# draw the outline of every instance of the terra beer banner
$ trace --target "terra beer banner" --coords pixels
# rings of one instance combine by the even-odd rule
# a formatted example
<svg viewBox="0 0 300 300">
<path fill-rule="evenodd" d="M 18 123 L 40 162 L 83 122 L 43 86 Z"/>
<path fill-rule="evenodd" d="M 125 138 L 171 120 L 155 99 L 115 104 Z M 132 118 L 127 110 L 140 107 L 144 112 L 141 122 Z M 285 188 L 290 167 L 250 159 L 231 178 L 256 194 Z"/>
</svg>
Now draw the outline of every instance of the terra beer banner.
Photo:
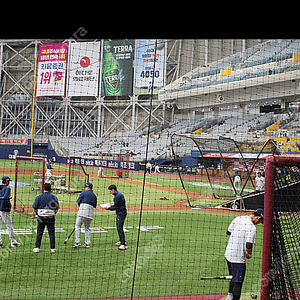
<svg viewBox="0 0 300 300">
<path fill-rule="evenodd" d="M 114 40 L 104 41 L 103 57 L 102 78 L 102 89 L 101 96 L 117 96 L 132 95 L 132 89 L 133 83 L 132 76 L 134 49 L 134 39 L 127 39 L 125 40 Z"/>
<path fill-rule="evenodd" d="M 54 43 L 52 44 L 48 44 L 40 45 L 39 50 L 37 74 L 36 97 L 47 96 L 60 96 L 64 97 L 65 93 L 65 82 L 68 51 L 68 43 Z"/>
<path fill-rule="evenodd" d="M 98 96 L 99 71 L 100 57 L 100 42 L 84 42 L 80 43 L 72 43 L 70 47 L 69 63 L 68 78 L 69 76 L 68 85 L 68 96 Z"/>
</svg>

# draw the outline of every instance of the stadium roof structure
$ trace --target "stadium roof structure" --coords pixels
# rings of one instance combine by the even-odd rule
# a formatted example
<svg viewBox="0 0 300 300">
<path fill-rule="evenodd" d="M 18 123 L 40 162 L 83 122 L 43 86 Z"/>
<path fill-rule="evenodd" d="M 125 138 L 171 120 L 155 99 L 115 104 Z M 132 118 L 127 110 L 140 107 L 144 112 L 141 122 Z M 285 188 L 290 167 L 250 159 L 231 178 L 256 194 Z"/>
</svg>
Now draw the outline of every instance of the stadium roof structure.
<svg viewBox="0 0 300 300">
<path fill-rule="evenodd" d="M 133 95 L 126 98 L 118 97 L 112 101 L 100 95 L 96 97 L 43 97 L 36 100 L 36 108 L 35 137 L 53 136 L 62 137 L 106 137 L 112 134 L 120 134 L 120 131 L 133 133 L 145 129 L 151 113 L 151 126 L 160 125 L 175 121 L 179 118 L 186 118 L 187 112 L 200 108 L 213 111 L 213 117 L 217 119 L 219 108 L 231 106 L 243 107 L 252 102 L 257 103 L 267 99 L 291 102 L 299 98 L 300 71 L 298 62 L 293 66 L 293 53 L 300 52 L 299 40 L 266 40 L 261 44 L 262 40 L 186 40 L 182 39 L 176 40 L 166 40 L 165 80 L 167 84 L 161 92 L 152 99 L 153 105 L 150 113 L 150 98 Z M 35 58 L 37 58 L 39 45 L 43 44 L 61 42 L 75 43 L 81 41 L 92 41 L 79 39 L 74 35 L 68 39 L 40 39 L 0 40 L 0 60 L 1 82 L 0 105 L 0 136 L 29 136 L 32 110 L 33 81 L 35 64 Z M 273 55 L 272 51 L 266 52 L 266 49 L 278 49 L 282 52 Z M 254 61 L 262 52 L 267 58 L 261 56 L 259 61 Z M 268 75 L 268 69 L 274 70 L 274 74 Z M 223 49 L 222 53 L 217 49 Z"/>
</svg>

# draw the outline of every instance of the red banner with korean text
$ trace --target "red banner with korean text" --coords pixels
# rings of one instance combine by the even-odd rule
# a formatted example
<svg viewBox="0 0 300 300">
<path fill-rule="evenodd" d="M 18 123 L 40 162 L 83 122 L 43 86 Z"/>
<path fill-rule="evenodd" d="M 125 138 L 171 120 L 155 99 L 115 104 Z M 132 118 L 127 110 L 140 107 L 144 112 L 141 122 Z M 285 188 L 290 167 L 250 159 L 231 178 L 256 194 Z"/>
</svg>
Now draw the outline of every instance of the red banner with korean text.
<svg viewBox="0 0 300 300">
<path fill-rule="evenodd" d="M 49 96 L 60 96 L 64 97 L 65 93 L 66 70 L 67 66 L 68 48 L 68 43 L 54 43 L 48 44 L 40 45 L 39 50 L 38 62 L 37 73 L 36 97 Z"/>
</svg>

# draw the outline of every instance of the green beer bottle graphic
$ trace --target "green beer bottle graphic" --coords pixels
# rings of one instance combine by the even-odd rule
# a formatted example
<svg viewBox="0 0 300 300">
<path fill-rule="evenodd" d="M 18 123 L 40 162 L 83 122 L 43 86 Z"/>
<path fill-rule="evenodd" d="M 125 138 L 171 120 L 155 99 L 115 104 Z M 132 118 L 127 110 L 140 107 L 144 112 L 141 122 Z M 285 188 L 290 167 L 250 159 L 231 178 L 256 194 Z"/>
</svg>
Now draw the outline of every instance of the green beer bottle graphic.
<svg viewBox="0 0 300 300">
<path fill-rule="evenodd" d="M 109 43 L 109 41 L 105 41 L 104 44 L 104 62 L 103 77 L 105 96 L 120 96 L 122 95 L 120 83 L 120 75 L 119 68 L 115 60 L 111 51 L 111 47 Z"/>
</svg>

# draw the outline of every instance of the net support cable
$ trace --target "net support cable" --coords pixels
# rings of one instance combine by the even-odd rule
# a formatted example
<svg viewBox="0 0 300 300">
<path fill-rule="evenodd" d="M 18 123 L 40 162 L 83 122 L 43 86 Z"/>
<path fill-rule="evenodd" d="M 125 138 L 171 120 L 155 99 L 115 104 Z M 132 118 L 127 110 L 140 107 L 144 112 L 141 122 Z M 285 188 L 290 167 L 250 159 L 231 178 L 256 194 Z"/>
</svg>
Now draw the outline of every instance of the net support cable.
<svg viewBox="0 0 300 300">
<path fill-rule="evenodd" d="M 140 209 L 138 231 L 137 240 L 137 244 L 135 258 L 133 274 L 132 282 L 132 286 L 130 299 L 132 300 L 134 295 L 134 290 L 135 282 L 137 267 L 138 254 L 140 238 L 141 230 L 140 231 L 141 226 L 143 211 L 144 196 L 145 192 L 146 174 L 146 167 L 143 174 L 142 194 L 141 199 Z M 155 76 L 152 77 L 151 90 L 150 98 L 149 115 L 148 120 L 147 137 L 146 148 L 145 157 L 145 161 L 147 164 L 149 148 L 150 134 L 151 124 L 152 110 L 153 102 L 154 82 Z M 154 59 L 153 66 L 153 75 L 155 72 L 156 59 L 157 47 L 157 40 L 156 38 L 155 43 Z"/>
</svg>

